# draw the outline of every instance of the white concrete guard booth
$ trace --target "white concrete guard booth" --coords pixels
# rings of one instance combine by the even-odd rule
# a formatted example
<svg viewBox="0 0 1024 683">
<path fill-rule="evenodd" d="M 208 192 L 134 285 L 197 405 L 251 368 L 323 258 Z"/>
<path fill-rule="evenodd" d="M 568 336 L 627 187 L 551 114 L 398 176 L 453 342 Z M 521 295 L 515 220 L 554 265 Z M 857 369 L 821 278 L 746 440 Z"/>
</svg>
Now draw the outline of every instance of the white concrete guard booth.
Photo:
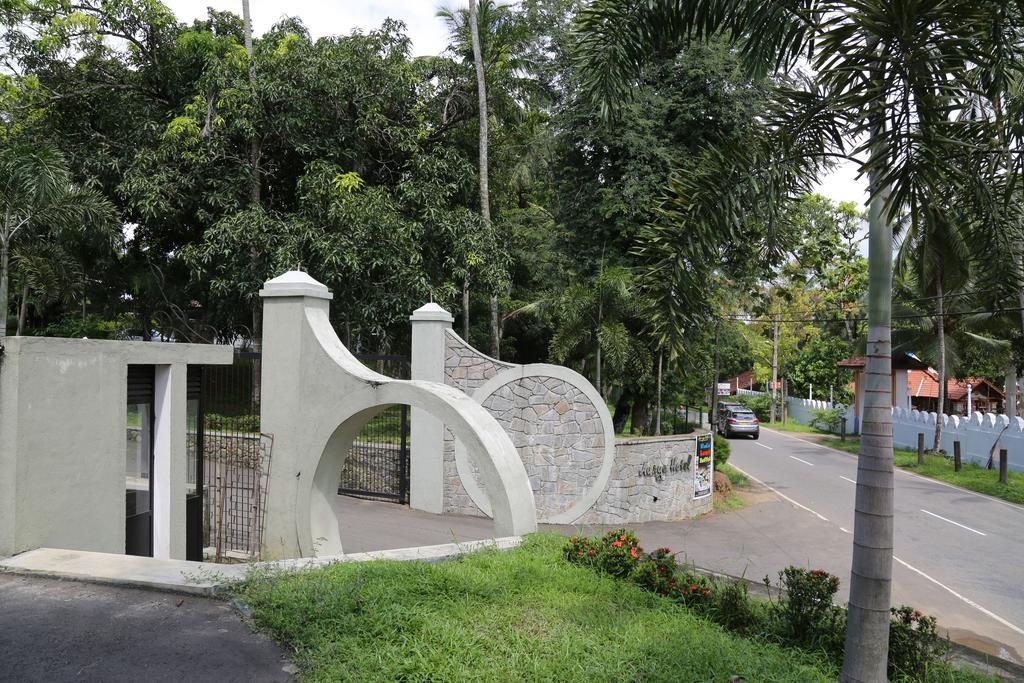
<svg viewBox="0 0 1024 683">
<path fill-rule="evenodd" d="M 289 558 L 342 553 L 337 514 L 332 503 L 337 496 L 339 475 L 357 434 L 375 415 L 394 404 L 410 404 L 418 413 L 431 415 L 450 428 L 464 446 L 478 472 L 493 515 L 496 537 L 519 535 L 537 530 L 534 500 L 526 470 L 506 432 L 486 410 L 466 394 L 436 381 L 391 379 L 370 370 L 351 354 L 335 333 L 329 318 L 329 301 L 333 298 L 327 287 L 303 272 L 291 271 L 267 282 L 260 293 L 264 300 L 262 366 L 261 431 L 273 435 L 274 462 L 270 474 L 263 545 L 266 558 Z M 411 477 L 414 482 L 426 475 L 413 459 Z"/>
<path fill-rule="evenodd" d="M 145 497 L 152 519 L 150 549 L 155 558 L 182 559 L 186 557 L 187 428 L 186 387 L 189 365 L 232 363 L 232 347 L 208 345 L 31 337 L 4 337 L 0 365 L 0 557 L 39 547 L 118 553 L 126 553 L 126 482 L 132 479 L 126 475 L 126 433 L 130 433 L 127 413 L 129 368 L 147 367 L 151 381 L 152 470 L 144 472 L 152 483 Z"/>
</svg>

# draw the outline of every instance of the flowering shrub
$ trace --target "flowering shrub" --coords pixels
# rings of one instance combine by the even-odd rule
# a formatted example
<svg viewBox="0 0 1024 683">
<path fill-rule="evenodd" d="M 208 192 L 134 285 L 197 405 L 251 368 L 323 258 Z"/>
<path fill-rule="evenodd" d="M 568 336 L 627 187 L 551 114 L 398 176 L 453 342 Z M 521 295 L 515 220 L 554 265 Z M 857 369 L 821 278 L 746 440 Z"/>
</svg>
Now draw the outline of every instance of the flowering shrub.
<svg viewBox="0 0 1024 683">
<path fill-rule="evenodd" d="M 688 607 L 706 611 L 711 605 L 713 601 L 712 592 L 713 585 L 708 578 L 698 574 L 686 573 L 680 576 L 681 581 L 679 585 L 677 599 Z"/>
<path fill-rule="evenodd" d="M 780 612 L 787 635 L 794 640 L 809 642 L 814 640 L 817 635 L 832 628 L 836 622 L 838 608 L 833 605 L 833 599 L 839 587 L 839 578 L 821 569 L 808 570 L 791 566 L 779 573 L 780 582 L 786 593 L 786 599 L 780 602 Z"/>
<path fill-rule="evenodd" d="M 916 680 L 925 680 L 929 668 L 949 651 L 949 642 L 938 633 L 936 619 L 908 606 L 902 605 L 898 608 L 891 608 L 892 617 L 890 625 L 889 648 L 889 677 L 904 676 Z"/>
<path fill-rule="evenodd" d="M 563 548 L 563 552 L 566 559 L 571 563 L 583 566 L 597 567 L 597 545 L 594 540 L 583 536 L 572 536 Z"/>
<path fill-rule="evenodd" d="M 677 563 L 674 555 L 670 549 L 663 547 L 643 557 L 633 571 L 632 580 L 644 588 L 660 595 L 675 597 L 678 593 L 679 582 L 676 577 Z"/>
<path fill-rule="evenodd" d="M 571 537 L 564 549 L 566 557 L 569 561 L 579 565 L 590 566 L 600 571 L 619 578 L 627 578 L 633 573 L 640 561 L 643 551 L 634 533 L 623 529 L 619 529 L 608 532 L 598 540 L 577 536 Z"/>
<path fill-rule="evenodd" d="M 773 630 L 784 643 L 822 650 L 837 658 L 842 656 L 846 624 L 846 610 L 833 604 L 833 599 L 839 587 L 839 578 L 821 569 L 809 570 L 791 566 L 778 573 L 783 595 L 771 608 L 774 624 Z M 770 581 L 767 576 L 764 583 L 770 587 Z"/>
<path fill-rule="evenodd" d="M 717 584 L 713 593 L 713 600 L 711 616 L 715 622 L 730 630 L 745 633 L 756 630 L 762 620 L 761 614 L 757 613 L 749 596 L 746 582 L 741 580 L 731 580 Z"/>
</svg>

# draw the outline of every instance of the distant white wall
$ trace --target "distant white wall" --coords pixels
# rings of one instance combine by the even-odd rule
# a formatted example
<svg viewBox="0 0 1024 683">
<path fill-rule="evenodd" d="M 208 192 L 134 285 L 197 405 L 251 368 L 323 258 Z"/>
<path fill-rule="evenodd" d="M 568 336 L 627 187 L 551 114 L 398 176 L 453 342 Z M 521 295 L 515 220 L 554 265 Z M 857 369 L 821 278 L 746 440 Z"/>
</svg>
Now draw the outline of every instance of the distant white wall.
<svg viewBox="0 0 1024 683">
<path fill-rule="evenodd" d="M 954 441 L 960 441 L 963 462 L 974 462 L 985 465 L 995 445 L 995 463 L 998 468 L 998 451 L 1004 447 L 1007 451 L 1009 470 L 1024 471 L 1024 419 L 1018 417 L 1010 418 L 1005 415 L 975 412 L 970 418 L 965 417 L 942 415 L 944 422 L 940 449 L 952 456 Z M 936 422 L 940 417 L 936 413 L 897 408 L 893 409 L 893 438 L 895 446 L 916 449 L 919 432 L 925 434 L 925 448 L 930 448 L 933 442 Z"/>
<path fill-rule="evenodd" d="M 998 451 L 1003 448 L 1007 449 L 1008 469 L 1016 471 L 1024 471 L 1024 419 L 999 414 L 975 412 L 970 418 L 957 416 L 941 415 L 944 422 L 940 449 L 952 457 L 954 441 L 960 441 L 963 461 L 985 465 L 995 444 L 995 466 L 998 467 Z M 925 447 L 930 449 L 933 442 L 936 422 L 939 417 L 935 412 L 923 412 L 895 406 L 892 413 L 894 447 L 915 449 L 919 432 L 925 434 Z M 799 424 L 810 425 L 814 409 L 830 409 L 834 405 L 826 401 L 788 397 L 786 401 L 789 419 Z M 835 406 L 845 409 L 847 417 L 847 433 L 855 433 L 853 407 L 836 403 Z M 738 395 L 764 395 L 763 392 L 741 390 Z M 897 393 L 906 389 L 905 379 L 903 386 L 897 381 Z"/>
</svg>

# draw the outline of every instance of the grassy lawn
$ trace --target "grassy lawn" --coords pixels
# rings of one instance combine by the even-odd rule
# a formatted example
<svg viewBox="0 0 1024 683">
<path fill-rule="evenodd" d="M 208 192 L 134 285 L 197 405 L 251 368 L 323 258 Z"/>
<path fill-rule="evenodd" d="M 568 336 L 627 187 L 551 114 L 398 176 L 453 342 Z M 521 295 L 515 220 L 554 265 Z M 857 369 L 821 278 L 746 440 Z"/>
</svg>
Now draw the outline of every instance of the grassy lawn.
<svg viewBox="0 0 1024 683">
<path fill-rule="evenodd" d="M 339 564 L 291 575 L 252 577 L 238 589 L 238 597 L 252 608 L 255 622 L 292 649 L 304 680 L 317 681 L 647 681 L 727 681 L 734 675 L 750 681 L 828 681 L 838 677 L 835 668 L 818 656 L 734 635 L 674 603 L 623 581 L 608 578 L 561 560 L 562 536 L 536 535 L 527 538 L 521 548 L 509 552 L 485 551 L 440 564 L 386 562 Z"/>
<path fill-rule="evenodd" d="M 773 422 L 763 421 L 761 426 L 782 431 L 786 431 L 799 433 L 830 434 L 818 428 L 800 424 L 793 421 L 788 421 L 784 424 L 780 421 Z"/>
<path fill-rule="evenodd" d="M 918 466 L 916 450 L 896 448 L 894 452 L 895 464 L 902 469 L 1011 502 L 1024 505 L 1024 473 L 1009 471 L 1007 475 L 1007 484 L 999 484 L 998 479 L 998 469 L 988 470 L 978 464 L 964 462 L 960 473 L 954 471 L 952 459 L 939 455 L 926 454 L 924 466 Z M 849 435 L 844 442 L 833 434 L 817 441 L 824 445 L 856 455 L 859 451 L 860 441 L 859 437 Z M 827 434 L 817 429 L 790 422 L 786 427 L 772 425 L 772 428 L 787 431 L 822 434 Z"/>
<path fill-rule="evenodd" d="M 727 512 L 742 508 L 747 504 L 742 497 L 733 492 L 730 492 L 724 500 L 716 499 L 713 504 L 714 511 L 719 512 Z"/>
<path fill-rule="evenodd" d="M 750 481 L 748 477 L 731 466 L 725 464 L 716 466 L 716 470 L 726 475 L 733 487 L 745 487 L 750 485 Z"/>
</svg>

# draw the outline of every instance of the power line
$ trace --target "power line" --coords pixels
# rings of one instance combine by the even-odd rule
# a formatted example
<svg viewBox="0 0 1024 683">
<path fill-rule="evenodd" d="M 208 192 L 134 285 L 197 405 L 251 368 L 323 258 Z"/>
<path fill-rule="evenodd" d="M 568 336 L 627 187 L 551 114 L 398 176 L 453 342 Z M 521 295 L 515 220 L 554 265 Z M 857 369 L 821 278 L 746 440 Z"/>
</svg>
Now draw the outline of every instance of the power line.
<svg viewBox="0 0 1024 683">
<path fill-rule="evenodd" d="M 965 312 L 952 312 L 944 313 L 940 316 L 934 313 L 928 314 L 902 315 L 894 315 L 889 318 L 893 320 L 911 320 L 941 317 L 945 318 L 984 314 L 992 314 L 1016 312 L 1023 311 L 1024 307 L 1006 308 L 969 311 Z M 730 320 L 753 323 L 777 323 L 790 322 L 795 323 L 799 322 L 814 323 L 831 323 L 840 322 L 833 318 L 754 318 L 741 314 L 726 314 L 718 317 Z M 868 321 L 867 317 L 844 319 L 851 322 L 861 322 Z"/>
</svg>

